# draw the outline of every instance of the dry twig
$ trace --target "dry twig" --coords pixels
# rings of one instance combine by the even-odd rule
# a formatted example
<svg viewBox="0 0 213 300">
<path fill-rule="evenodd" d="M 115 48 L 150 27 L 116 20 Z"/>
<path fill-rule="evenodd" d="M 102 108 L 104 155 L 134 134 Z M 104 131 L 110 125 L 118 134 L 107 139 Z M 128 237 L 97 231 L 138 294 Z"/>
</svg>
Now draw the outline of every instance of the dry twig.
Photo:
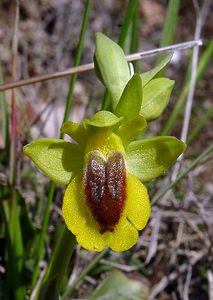
<svg viewBox="0 0 213 300">
<path fill-rule="evenodd" d="M 175 271 L 170 274 L 167 276 L 165 276 L 154 286 L 148 299 L 150 300 L 154 300 L 158 294 L 165 290 L 166 287 L 172 282 L 176 280 L 179 276 L 187 271 L 188 265 L 189 264 L 183 264 L 179 267 L 178 271 Z M 196 254 L 191 260 L 191 266 L 195 265 L 199 260 L 201 260 L 206 253 L 206 251 L 202 251 L 200 252 L 196 252 Z"/>
<path fill-rule="evenodd" d="M 0 91 L 4 91 L 12 88 L 19 87 L 27 85 L 45 81 L 70 75 L 85 72 L 94 69 L 94 65 L 93 63 L 89 63 L 84 65 L 73 67 L 64 71 L 61 71 L 50 74 L 44 75 L 39 76 L 31 78 L 5 84 L 0 85 Z M 195 40 L 191 41 L 160 48 L 137 53 L 128 55 L 126 57 L 128 61 L 133 61 L 138 60 L 144 57 L 159 54 L 165 52 L 171 52 L 179 50 L 183 50 L 189 48 L 202 45 L 202 40 Z"/>
</svg>

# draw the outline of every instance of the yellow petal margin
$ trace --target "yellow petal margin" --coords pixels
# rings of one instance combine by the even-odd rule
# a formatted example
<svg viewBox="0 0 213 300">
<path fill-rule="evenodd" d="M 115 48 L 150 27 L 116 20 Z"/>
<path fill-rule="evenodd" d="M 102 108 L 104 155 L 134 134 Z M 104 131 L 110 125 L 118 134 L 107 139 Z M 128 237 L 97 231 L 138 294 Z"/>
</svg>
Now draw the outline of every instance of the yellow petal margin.
<svg viewBox="0 0 213 300">
<path fill-rule="evenodd" d="M 79 244 L 86 249 L 92 251 L 101 251 L 108 246 L 113 250 L 117 252 L 121 252 L 127 250 L 137 243 L 138 237 L 138 229 L 141 230 L 146 224 L 150 215 L 150 206 L 147 191 L 143 184 L 134 176 L 128 173 L 127 178 L 127 197 L 125 209 L 120 219 L 113 232 L 106 232 L 101 235 L 99 225 L 94 218 L 86 204 L 85 197 L 83 191 L 83 176 L 76 176 L 66 189 L 63 202 L 62 213 L 68 228 L 72 233 L 76 235 L 76 238 Z"/>
</svg>

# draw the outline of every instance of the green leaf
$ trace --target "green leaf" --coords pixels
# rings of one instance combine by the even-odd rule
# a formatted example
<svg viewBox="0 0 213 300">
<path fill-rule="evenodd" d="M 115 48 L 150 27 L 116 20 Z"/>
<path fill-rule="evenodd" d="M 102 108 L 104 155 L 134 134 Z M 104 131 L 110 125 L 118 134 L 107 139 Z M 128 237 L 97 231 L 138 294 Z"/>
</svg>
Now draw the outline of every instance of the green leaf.
<svg viewBox="0 0 213 300">
<path fill-rule="evenodd" d="M 115 113 L 118 116 L 123 116 L 125 120 L 136 116 L 139 115 L 142 101 L 142 81 L 139 75 L 135 74 L 129 81 L 125 87 L 120 99 L 116 108 Z"/>
<path fill-rule="evenodd" d="M 61 129 L 60 129 L 62 133 L 64 133 L 68 135 L 72 138 L 77 142 L 82 145 L 85 145 L 87 141 L 88 135 L 88 131 L 81 125 L 77 123 L 75 123 L 71 121 L 65 121 L 67 122 L 63 123 Z"/>
<path fill-rule="evenodd" d="M 123 51 L 117 44 L 103 34 L 101 33 L 97 33 L 95 39 L 95 51 L 94 60 L 96 73 L 98 77 L 104 84 L 111 94 L 112 98 L 113 110 L 115 108 L 126 85 L 130 78 L 129 66 Z"/>
<path fill-rule="evenodd" d="M 151 80 L 144 88 L 143 91 L 143 99 L 141 108 L 140 113 L 147 121 L 151 121 L 157 119 L 161 114 L 165 108 L 168 103 L 170 95 L 174 85 L 174 81 L 166 78 L 159 78 Z"/>
<path fill-rule="evenodd" d="M 84 119 L 84 121 L 83 121 L 85 125 L 89 125 L 95 127 L 112 127 L 116 125 L 118 125 L 123 121 L 123 117 L 118 118 L 117 116 L 112 113 L 108 111 L 103 111 L 105 110 L 97 112 L 91 119 Z"/>
<path fill-rule="evenodd" d="M 168 53 L 170 54 L 166 54 L 166 55 L 162 61 L 154 68 L 147 72 L 143 73 L 140 75 L 142 80 L 142 83 L 143 87 L 152 79 L 168 64 L 171 59 L 173 55 L 173 53 Z"/>
<path fill-rule="evenodd" d="M 145 119 L 140 115 L 137 116 L 127 120 L 123 123 L 121 124 L 116 133 L 121 139 L 124 147 L 126 148 L 126 146 L 138 136 L 147 125 L 147 123 Z"/>
<path fill-rule="evenodd" d="M 103 280 L 93 293 L 89 296 L 88 300 L 104 299 L 117 300 L 140 299 L 144 299 L 144 300 L 148 298 L 149 289 L 148 286 L 143 283 L 143 281 L 135 280 L 131 279 L 126 276 L 121 272 L 117 270 L 113 270 L 113 271 L 109 273 L 107 277 Z"/>
<path fill-rule="evenodd" d="M 181 141 L 174 137 L 166 137 L 157 137 L 145 140 L 137 141 L 133 142 L 127 147 L 126 152 L 126 160 L 127 168 L 128 172 L 138 177 L 142 181 L 147 181 L 157 177 L 163 173 L 174 163 L 181 153 L 183 153 L 186 147 L 186 145 Z"/>
<path fill-rule="evenodd" d="M 49 299 L 54 300 L 58 300 L 60 299 L 59 294 L 57 288 L 57 273 L 55 276 L 47 280 L 42 286 L 39 292 L 38 300 L 44 300 Z"/>
<path fill-rule="evenodd" d="M 67 185 L 70 181 L 74 173 L 79 173 L 83 168 L 83 157 L 84 153 L 82 147 L 59 139 L 45 138 L 47 139 L 41 139 L 34 141 L 23 148 L 24 153 L 28 156 L 43 173 L 55 182 Z"/>
</svg>

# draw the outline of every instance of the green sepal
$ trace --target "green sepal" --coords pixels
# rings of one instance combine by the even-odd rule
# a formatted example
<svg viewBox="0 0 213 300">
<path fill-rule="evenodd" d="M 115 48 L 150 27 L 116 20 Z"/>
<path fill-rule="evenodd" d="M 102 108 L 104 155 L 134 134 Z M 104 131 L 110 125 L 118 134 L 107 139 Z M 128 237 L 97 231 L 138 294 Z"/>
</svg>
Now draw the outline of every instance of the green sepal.
<svg viewBox="0 0 213 300">
<path fill-rule="evenodd" d="M 126 85 L 130 78 L 130 73 L 129 66 L 123 51 L 117 44 L 103 34 L 101 33 L 96 33 L 95 40 L 95 48 L 94 61 L 96 73 L 98 77 L 109 91 L 111 93 L 113 109 L 115 108 Z"/>
<path fill-rule="evenodd" d="M 77 123 L 70 121 L 65 121 L 67 122 L 63 123 L 60 129 L 62 133 L 64 133 L 68 135 L 77 142 L 82 145 L 85 145 L 87 141 L 88 136 L 88 132 L 86 128 L 83 126 Z"/>
<path fill-rule="evenodd" d="M 137 116 L 130 119 L 128 119 L 123 123 L 120 126 L 116 132 L 117 135 L 121 138 L 124 148 L 126 148 L 143 130 L 147 125 L 147 123 L 145 119 L 141 115 L 137 115 Z"/>
<path fill-rule="evenodd" d="M 142 181 L 148 181 L 159 176 L 167 170 L 185 150 L 186 146 L 183 142 L 174 137 L 157 137 L 145 140 L 137 141 L 133 142 L 127 147 L 126 152 L 126 159 L 127 171 L 132 174 L 138 177 Z"/>
<path fill-rule="evenodd" d="M 126 119 L 132 118 L 138 115 L 139 115 L 141 107 L 142 101 L 142 81 L 140 75 L 136 74 L 128 81 L 128 82 L 124 89 L 124 90 L 118 103 L 116 108 L 115 113 L 118 117 L 123 116 L 125 120 Z"/>
<path fill-rule="evenodd" d="M 85 125 L 86 126 L 99 127 L 97 128 L 106 127 L 114 127 L 116 124 L 117 126 L 123 121 L 123 117 L 118 118 L 118 117 L 111 112 L 102 110 L 104 111 L 102 111 L 97 112 L 91 119 L 84 119 L 83 121 Z"/>
<path fill-rule="evenodd" d="M 173 55 L 173 53 L 168 53 L 170 54 L 166 54 L 166 55 L 162 61 L 155 67 L 149 71 L 145 72 L 140 75 L 142 80 L 142 83 L 143 87 L 152 79 L 168 64 L 171 59 Z"/>
<path fill-rule="evenodd" d="M 170 95 L 174 85 L 174 81 L 166 78 L 158 78 L 150 81 L 143 89 L 143 99 L 141 107 L 140 113 L 147 121 L 151 121 L 157 119 L 162 113 L 169 101 Z"/>
<path fill-rule="evenodd" d="M 83 162 L 84 152 L 81 146 L 64 141 L 64 140 L 48 138 L 39 139 L 23 147 L 23 151 L 35 164 L 41 171 L 53 181 L 58 183 L 68 185 L 73 175 L 79 173 L 83 168 Z"/>
</svg>

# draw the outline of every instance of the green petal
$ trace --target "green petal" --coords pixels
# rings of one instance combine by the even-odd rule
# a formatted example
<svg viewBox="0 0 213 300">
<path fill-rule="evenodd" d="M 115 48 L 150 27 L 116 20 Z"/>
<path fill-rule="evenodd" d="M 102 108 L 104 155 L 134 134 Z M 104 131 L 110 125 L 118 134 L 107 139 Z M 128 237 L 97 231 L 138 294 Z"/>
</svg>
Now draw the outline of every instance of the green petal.
<svg viewBox="0 0 213 300">
<path fill-rule="evenodd" d="M 124 148 L 126 148 L 128 144 L 134 140 L 142 131 L 147 125 L 147 123 L 145 119 L 140 115 L 139 115 L 135 117 L 127 120 L 123 123 L 121 124 L 116 133 L 121 139 L 123 144 Z"/>
<path fill-rule="evenodd" d="M 88 131 L 81 125 L 77 123 L 75 123 L 71 121 L 65 121 L 67 122 L 63 123 L 61 129 L 60 129 L 62 133 L 64 133 L 68 135 L 72 138 L 77 142 L 82 145 L 85 145 L 88 137 Z"/>
<path fill-rule="evenodd" d="M 186 147 L 184 143 L 174 137 L 158 137 L 150 139 L 139 141 L 132 142 L 126 149 L 126 163 L 128 172 L 138 177 L 142 181 L 147 181 L 157 177 L 163 173 L 174 163 L 181 153 L 183 153 Z"/>
<path fill-rule="evenodd" d="M 94 115 L 91 119 L 84 119 L 84 121 L 83 121 L 85 125 L 89 125 L 91 126 L 100 128 L 101 127 L 112 127 L 116 125 L 119 125 L 123 120 L 123 118 L 122 117 L 118 118 L 117 116 L 112 113 L 108 111 L 100 111 Z"/>
<path fill-rule="evenodd" d="M 136 116 L 139 115 L 142 101 L 142 81 L 139 75 L 135 74 L 129 81 L 126 86 L 123 92 L 116 108 L 115 113 L 118 116 L 123 116 L 125 120 Z"/>
<path fill-rule="evenodd" d="M 165 108 L 168 103 L 170 95 L 174 85 L 174 81 L 166 78 L 159 78 L 151 80 L 144 88 L 143 91 L 143 99 L 141 108 L 140 113 L 147 121 L 151 121 L 157 119 L 161 114 Z"/>
<path fill-rule="evenodd" d="M 95 68 L 97 75 L 109 91 L 111 93 L 113 105 L 114 110 L 116 106 L 124 89 L 125 86 L 130 78 L 129 66 L 125 57 L 123 50 L 114 42 L 103 34 L 97 32 L 95 42 L 95 57 L 94 61 L 95 65 Z"/>
<path fill-rule="evenodd" d="M 143 87 L 152 79 L 168 64 L 171 59 L 173 55 L 173 53 L 168 53 L 170 54 L 166 54 L 166 55 L 162 61 L 154 68 L 147 72 L 141 74 L 142 83 Z"/>
<path fill-rule="evenodd" d="M 78 173 L 83 170 L 83 156 L 84 154 L 82 148 L 78 145 L 72 144 L 68 142 L 58 139 L 51 139 L 47 138 L 45 139 L 41 139 L 34 141 L 23 148 L 24 153 L 28 156 L 43 173 L 55 182 L 68 185 L 73 174 Z"/>
</svg>

